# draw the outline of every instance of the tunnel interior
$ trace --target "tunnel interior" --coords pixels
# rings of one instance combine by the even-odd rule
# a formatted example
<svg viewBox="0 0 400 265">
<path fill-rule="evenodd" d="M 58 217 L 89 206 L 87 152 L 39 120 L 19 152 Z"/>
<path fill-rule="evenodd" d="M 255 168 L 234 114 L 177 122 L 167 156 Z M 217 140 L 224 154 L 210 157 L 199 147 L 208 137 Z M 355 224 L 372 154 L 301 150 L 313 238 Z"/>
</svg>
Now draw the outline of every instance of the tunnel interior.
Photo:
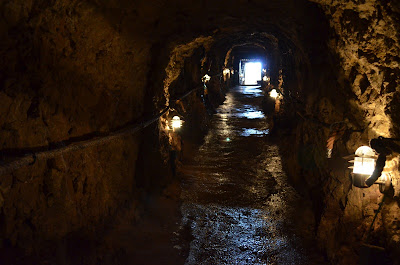
<svg viewBox="0 0 400 265">
<path fill-rule="evenodd" d="M 165 0 L 143 1 L 7 0 L 0 4 L 0 210 L 0 264 L 201 264 L 400 264 L 400 177 L 399 173 L 400 95 L 400 4 L 396 1 L 374 0 L 281 0 L 201 1 Z M 349 167 L 359 146 L 370 146 L 374 151 L 375 170 L 380 168 L 377 184 L 366 187 L 366 176 L 361 176 L 360 184 L 355 184 L 356 175 Z M 246 80 L 246 67 L 255 62 L 261 63 L 254 80 Z M 220 227 L 224 238 L 216 232 L 215 227 Z"/>
</svg>

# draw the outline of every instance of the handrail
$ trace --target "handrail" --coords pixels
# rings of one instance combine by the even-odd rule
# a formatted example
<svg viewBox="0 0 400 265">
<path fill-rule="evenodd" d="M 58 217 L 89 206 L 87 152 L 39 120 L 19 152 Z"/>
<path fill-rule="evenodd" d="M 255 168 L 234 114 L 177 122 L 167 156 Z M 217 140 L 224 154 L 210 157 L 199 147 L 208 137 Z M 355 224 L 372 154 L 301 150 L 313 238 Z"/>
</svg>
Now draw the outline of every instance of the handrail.
<svg viewBox="0 0 400 265">
<path fill-rule="evenodd" d="M 58 155 L 65 153 L 83 149 L 93 146 L 98 145 L 104 144 L 113 140 L 123 137 L 127 135 L 133 134 L 147 127 L 158 120 L 162 116 L 170 109 L 173 107 L 169 105 L 165 108 L 159 113 L 150 119 L 146 121 L 132 125 L 126 127 L 115 132 L 113 132 L 105 136 L 95 137 L 88 140 L 79 141 L 73 142 L 67 145 L 68 146 L 56 147 L 48 150 L 35 152 L 30 152 L 30 154 L 18 157 L 14 160 L 0 165 L 0 176 L 10 173 L 15 170 L 24 166 L 32 165 L 39 159 L 46 159 L 53 158 Z M 203 86 L 196 86 L 196 87 L 174 101 L 174 103 L 185 98 L 198 89 Z"/>
</svg>

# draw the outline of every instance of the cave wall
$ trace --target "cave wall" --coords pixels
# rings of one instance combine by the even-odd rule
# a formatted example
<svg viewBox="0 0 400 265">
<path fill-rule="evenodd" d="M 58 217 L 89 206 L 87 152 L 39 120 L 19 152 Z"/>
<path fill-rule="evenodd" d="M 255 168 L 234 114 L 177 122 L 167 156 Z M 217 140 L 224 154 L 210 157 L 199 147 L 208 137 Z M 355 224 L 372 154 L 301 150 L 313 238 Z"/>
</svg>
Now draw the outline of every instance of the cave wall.
<svg viewBox="0 0 400 265">
<path fill-rule="evenodd" d="M 1 4 L 1 26 L 0 103 L 0 153 L 5 160 L 11 156 L 29 153 L 36 148 L 45 149 L 49 146 L 63 146 L 64 142 L 76 138 L 84 139 L 93 134 L 106 133 L 137 119 L 142 115 L 149 65 L 150 47 L 143 41 L 135 41 L 125 38 L 119 29 L 107 21 L 96 6 L 87 2 L 78 3 L 74 1 L 6 1 Z M 64 238 L 72 232 L 83 231 L 90 233 L 105 224 L 124 207 L 132 209 L 130 218 L 134 219 L 137 207 L 135 171 L 142 137 L 140 133 L 101 145 L 69 153 L 46 160 L 38 160 L 31 166 L 24 167 L 1 177 L 1 218 L 1 244 L 4 248 L 13 247 L 24 249 L 29 253 L 49 246 L 49 253 L 57 247 L 50 242 Z"/>
<path fill-rule="evenodd" d="M 350 176 L 349 164 L 342 157 L 353 154 L 360 145 L 368 145 L 370 140 L 379 136 L 399 138 L 399 118 L 396 110 L 399 105 L 400 88 L 398 78 L 400 46 L 399 41 L 399 7 L 397 2 L 377 1 L 313 1 L 320 4 L 330 25 L 330 30 L 326 33 L 327 45 L 326 51 L 306 51 L 310 56 L 312 81 L 307 81 L 305 86 L 300 91 L 300 100 L 305 106 L 302 117 L 291 114 L 285 115 L 302 121 L 290 125 L 292 141 L 297 144 L 282 148 L 287 158 L 287 168 L 295 184 L 300 187 L 312 198 L 318 226 L 317 230 L 318 240 L 333 264 L 375 264 L 373 249 L 363 247 L 363 243 L 385 248 L 386 255 L 382 249 L 377 255 L 382 263 L 386 262 L 384 257 L 388 255 L 394 264 L 399 264 L 399 211 L 398 174 L 393 175 L 394 194 L 388 194 L 376 220 L 370 236 L 368 230 L 383 198 L 376 184 L 366 190 L 352 186 Z M 327 140 L 336 125 L 345 125 L 346 132 L 335 142 L 332 159 L 327 158 Z M 295 85 L 288 82 L 284 85 L 287 90 L 299 90 Z M 283 73 L 290 72 L 290 64 L 283 64 Z M 300 68 L 298 62 L 291 63 Z"/>
<path fill-rule="evenodd" d="M 329 44 L 338 54 L 343 75 L 351 90 L 348 103 L 351 107 L 342 114 L 344 118 L 349 117 L 351 121 L 365 130 L 361 132 L 351 132 L 347 139 L 342 139 L 343 149 L 352 154 L 360 145 L 367 145 L 369 140 L 378 136 L 399 138 L 399 117 L 395 110 L 399 107 L 400 84 L 397 77 L 400 63 L 399 22 L 399 6 L 395 2 L 373 1 L 341 3 L 335 1 L 324 8 L 338 37 Z M 330 172 L 333 177 L 337 176 L 340 182 L 330 179 L 325 185 L 324 190 L 330 193 L 329 197 L 325 198 L 327 205 L 319 229 L 319 238 L 326 244 L 333 247 L 327 252 L 335 259 L 345 263 L 347 258 L 351 261 L 353 254 L 366 255 L 346 245 L 355 242 L 363 242 L 383 247 L 390 253 L 392 259 L 397 265 L 400 244 L 399 237 L 399 201 L 398 192 L 386 199 L 381 212 L 377 217 L 371 239 L 365 240 L 367 231 L 378 208 L 378 203 L 382 201 L 383 196 L 378 190 L 377 185 L 363 190 L 349 186 L 345 175 Z M 335 238 L 328 238 L 326 231 L 337 231 Z M 393 185 L 398 190 L 398 176 L 394 176 Z M 321 108 L 329 111 L 332 107 L 326 106 Z M 336 217 L 337 223 L 333 222 L 332 215 Z M 344 154 L 338 150 L 338 155 Z M 332 104 L 333 109 L 337 106 Z"/>
<path fill-rule="evenodd" d="M 0 67 L 0 157 L 2 162 L 12 161 L 14 157 L 66 146 L 70 143 L 108 134 L 126 126 L 143 121 L 155 115 L 173 100 L 200 84 L 202 60 L 208 59 L 207 53 L 212 41 L 211 37 L 167 36 L 182 26 L 179 15 L 172 26 L 162 23 L 170 19 L 162 14 L 163 9 L 161 5 L 156 8 L 149 2 L 132 3 L 116 1 L 4 1 L 0 6 L 1 63 Z M 70 152 L 48 159 L 36 159 L 32 165 L 26 166 L 0 177 L 0 256 L 2 260 L 13 255 L 21 257 L 27 254 L 48 257 L 56 255 L 74 255 L 65 249 L 68 241 L 73 245 L 84 238 L 96 238 L 106 226 L 116 222 L 130 222 L 140 218 L 144 205 L 174 179 L 171 137 L 170 132 L 165 129 L 165 116 L 142 131 L 101 144 Z M 204 132 L 208 116 L 199 93 L 195 92 L 181 102 L 182 110 L 187 121 Z M 215 93 L 220 95 L 219 86 L 214 86 Z M 190 130 L 183 135 L 193 135 Z"/>
</svg>

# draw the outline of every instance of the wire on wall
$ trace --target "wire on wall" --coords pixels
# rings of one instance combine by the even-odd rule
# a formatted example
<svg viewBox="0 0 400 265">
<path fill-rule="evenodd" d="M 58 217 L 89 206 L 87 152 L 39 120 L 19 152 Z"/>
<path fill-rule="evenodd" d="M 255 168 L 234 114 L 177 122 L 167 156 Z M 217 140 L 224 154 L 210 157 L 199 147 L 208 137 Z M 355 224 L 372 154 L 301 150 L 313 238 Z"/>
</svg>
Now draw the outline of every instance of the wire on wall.
<svg viewBox="0 0 400 265">
<path fill-rule="evenodd" d="M 59 155 L 66 153 L 84 149 L 89 147 L 102 145 L 135 133 L 147 127 L 160 119 L 168 111 L 174 109 L 177 102 L 187 97 L 197 90 L 204 87 L 200 84 L 177 99 L 171 101 L 172 103 L 157 114 L 146 121 L 127 126 L 115 132 L 113 132 L 105 136 L 95 137 L 88 140 L 71 142 L 67 145 L 50 148 L 48 150 L 33 152 L 30 150 L 19 150 L 20 153 L 26 153 L 24 155 L 17 157 L 11 162 L 0 163 L 0 176 L 10 173 L 22 167 L 32 165 L 38 160 L 53 158 Z"/>
</svg>

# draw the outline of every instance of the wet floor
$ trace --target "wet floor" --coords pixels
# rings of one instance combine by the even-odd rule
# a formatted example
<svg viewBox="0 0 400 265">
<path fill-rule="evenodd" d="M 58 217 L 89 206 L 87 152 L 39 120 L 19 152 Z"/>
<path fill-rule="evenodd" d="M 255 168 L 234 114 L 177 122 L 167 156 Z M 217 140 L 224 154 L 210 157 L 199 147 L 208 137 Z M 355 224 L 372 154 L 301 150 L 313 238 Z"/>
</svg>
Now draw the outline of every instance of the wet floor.
<svg viewBox="0 0 400 265">
<path fill-rule="evenodd" d="M 185 164 L 181 170 L 183 175 L 182 183 L 181 230 L 176 233 L 178 237 L 186 231 L 190 236 L 186 243 L 182 239 L 175 247 L 179 249 L 186 245 L 187 253 L 186 264 L 324 264 L 323 259 L 311 246 L 316 243 L 312 240 L 313 228 L 313 218 L 309 202 L 302 199 L 288 183 L 287 178 L 282 168 L 278 147 L 270 137 L 266 118 L 261 109 L 262 91 L 259 87 L 251 86 L 234 87 L 227 93 L 225 102 L 217 109 L 204 142 L 193 161 Z"/>
</svg>

